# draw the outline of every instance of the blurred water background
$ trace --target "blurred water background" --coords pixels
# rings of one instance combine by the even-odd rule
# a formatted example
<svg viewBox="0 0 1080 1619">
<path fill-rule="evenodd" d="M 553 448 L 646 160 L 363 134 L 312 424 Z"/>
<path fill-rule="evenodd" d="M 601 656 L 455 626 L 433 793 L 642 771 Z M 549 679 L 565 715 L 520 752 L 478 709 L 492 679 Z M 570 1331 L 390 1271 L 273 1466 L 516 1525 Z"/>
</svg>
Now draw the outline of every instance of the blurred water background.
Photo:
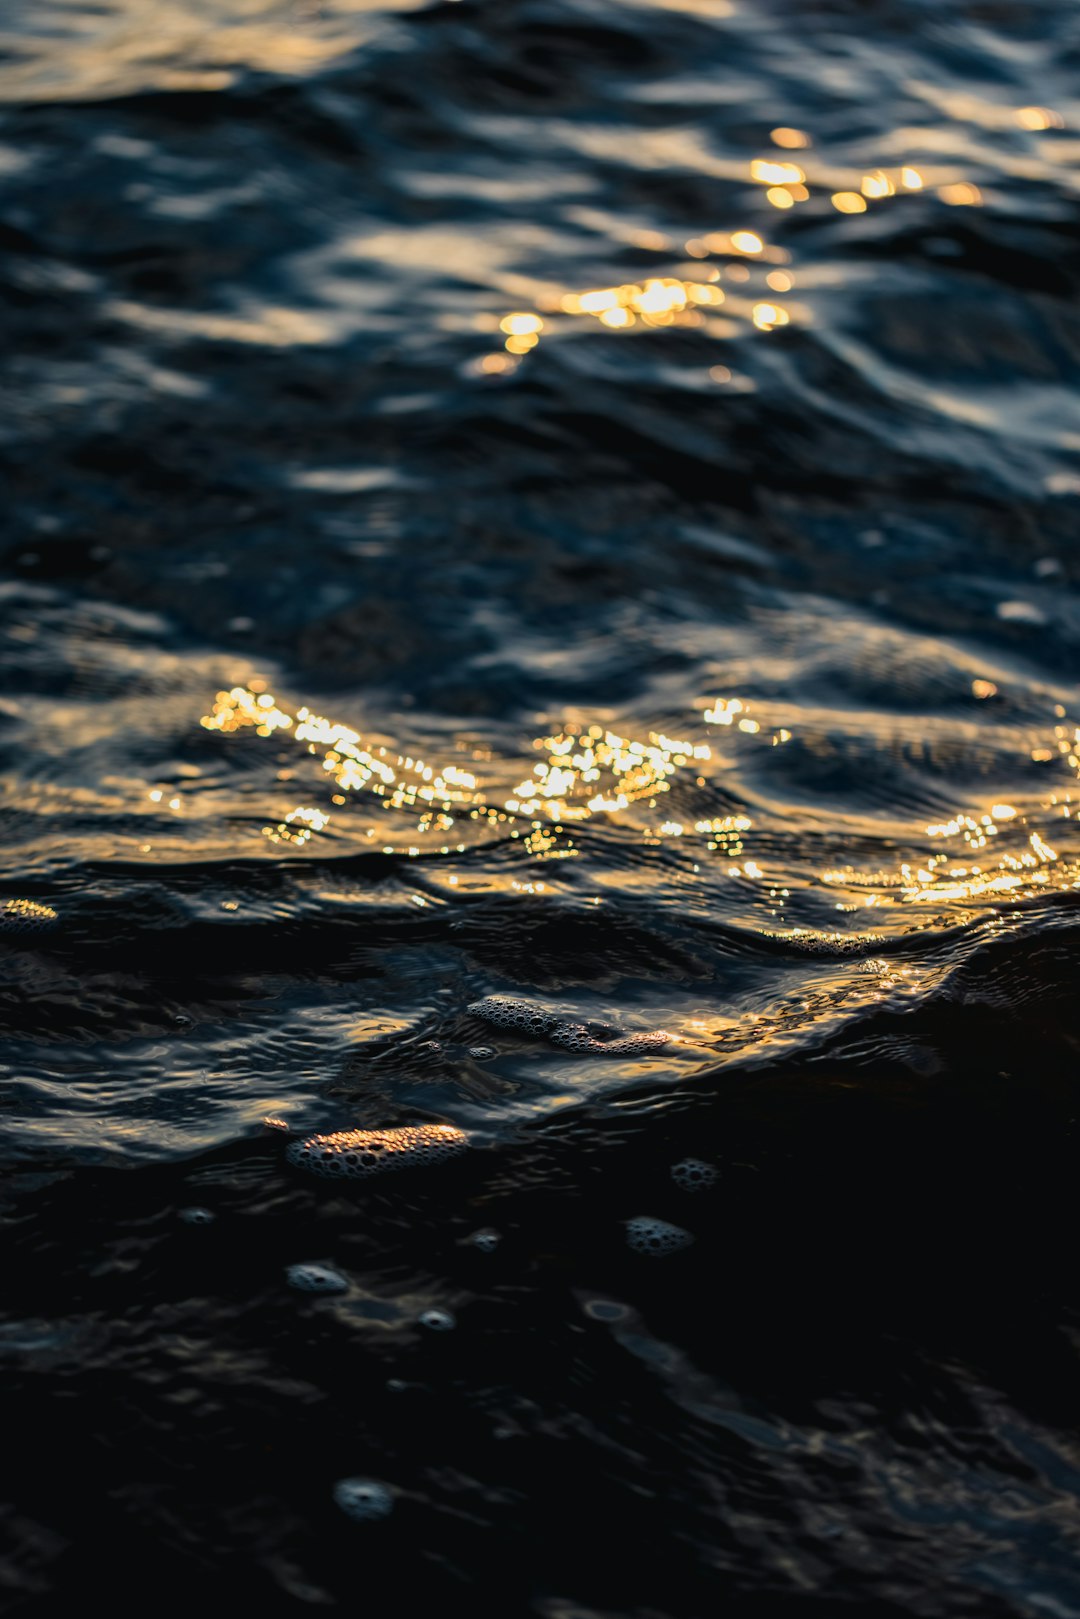
<svg viewBox="0 0 1080 1619">
<path fill-rule="evenodd" d="M 563 1619 L 695 1619 L 706 1614 L 1080 1615 L 1076 994 L 1080 705 L 1075 531 L 1080 491 L 1080 11 L 1061 0 L 464 0 L 437 4 L 239 0 L 9 0 L 0 17 L 0 242 L 4 503 L 0 702 L 5 867 L 0 888 L 4 1467 L 0 1589 L 17 1612 L 57 1612 L 141 1569 L 137 1591 L 293 1614 L 311 1607 L 466 1602 L 472 1612 Z M 469 1132 L 468 1153 L 387 1181 L 329 1185 L 288 1164 L 285 1135 L 431 1122 Z M 358 1525 L 332 1492 L 353 1475 L 385 1485 L 394 1511 Z M 668 1220 L 695 1241 L 661 1257 L 628 1245 L 637 1216 Z M 494 993 L 546 1014 L 523 1032 L 469 1010 Z M 286 1279 L 296 1263 L 330 1266 L 343 1290 L 312 1298 Z M 556 1018 L 588 1025 L 592 1042 L 559 1043 Z M 603 1043 L 664 1029 L 667 1045 Z"/>
</svg>

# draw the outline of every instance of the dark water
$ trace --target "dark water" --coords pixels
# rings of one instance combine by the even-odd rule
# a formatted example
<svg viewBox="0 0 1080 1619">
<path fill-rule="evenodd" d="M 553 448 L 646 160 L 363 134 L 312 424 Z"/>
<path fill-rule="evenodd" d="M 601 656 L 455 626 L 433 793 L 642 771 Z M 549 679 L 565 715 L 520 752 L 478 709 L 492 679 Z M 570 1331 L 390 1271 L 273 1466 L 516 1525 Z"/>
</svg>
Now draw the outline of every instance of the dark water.
<svg viewBox="0 0 1080 1619">
<path fill-rule="evenodd" d="M 3 1597 L 18 1611 L 72 1613 L 96 1595 L 126 1613 L 197 1601 L 208 1611 L 597 1615 L 1080 1615 L 1080 1286 L 1077 1279 L 1078 600 L 1072 588 L 1080 475 L 1080 12 L 1068 1 L 474 0 L 425 7 L 228 0 L 9 0 L 0 18 L 0 274 L 3 286 L 3 890 L 3 987 Z M 471 1134 L 462 1157 L 383 1180 L 333 1185 L 289 1166 L 289 1132 L 442 1122 Z M 468 1007 L 494 993 L 590 1026 L 600 1049 L 486 1023 Z M 358 1475 L 394 1492 L 388 1518 L 352 1523 L 331 1492 Z M 662 1258 L 632 1251 L 625 1222 L 647 1214 L 696 1239 Z M 287 1285 L 295 1263 L 333 1266 L 348 1289 L 320 1297 Z M 671 1175 L 689 1155 L 719 1172 L 697 1191 Z M 603 1040 L 661 1029 L 670 1042 L 603 1051 Z"/>
</svg>

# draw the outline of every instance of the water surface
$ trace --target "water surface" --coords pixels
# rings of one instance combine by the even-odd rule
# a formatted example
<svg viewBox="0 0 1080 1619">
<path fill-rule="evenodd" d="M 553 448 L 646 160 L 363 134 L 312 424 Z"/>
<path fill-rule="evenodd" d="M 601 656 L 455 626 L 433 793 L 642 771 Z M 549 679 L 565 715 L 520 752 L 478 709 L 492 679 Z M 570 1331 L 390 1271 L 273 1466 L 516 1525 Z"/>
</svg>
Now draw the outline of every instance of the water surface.
<svg viewBox="0 0 1080 1619">
<path fill-rule="evenodd" d="M 162 1589 L 280 1611 L 351 1605 L 392 1569 L 402 1606 L 464 1600 L 481 1613 L 692 1619 L 707 1613 L 1080 1615 L 1076 1267 L 1058 1255 L 1075 1222 L 1078 655 L 1080 18 L 1072 4 L 811 0 L 516 0 L 384 6 L 225 0 L 10 4 L 0 25 L 0 248 L 5 525 L 0 670 L 5 901 L 0 1049 L 7 1265 L 0 1338 L 7 1422 L 47 1438 L 8 1450 L 2 1576 L 13 1607 L 62 1613 L 138 1553 Z M 302 1176 L 284 1157 L 290 1136 L 418 1122 L 468 1130 L 473 1147 L 455 1162 L 351 1187 Z M 381 1481 L 395 1509 L 371 1524 L 349 1522 L 332 1492 L 348 1476 Z M 691 1232 L 695 1242 L 658 1258 L 629 1247 L 626 1222 L 646 1214 Z M 470 1006 L 511 995 L 545 1015 L 530 1033 L 485 1021 Z M 347 1287 L 323 1298 L 289 1289 L 287 1269 L 328 1265 Z M 689 1191 L 670 1171 L 689 1156 L 719 1171 L 713 1186 Z M 543 1018 L 586 1024 L 594 1045 L 559 1043 Z M 601 1048 L 658 1029 L 669 1042 Z"/>
</svg>

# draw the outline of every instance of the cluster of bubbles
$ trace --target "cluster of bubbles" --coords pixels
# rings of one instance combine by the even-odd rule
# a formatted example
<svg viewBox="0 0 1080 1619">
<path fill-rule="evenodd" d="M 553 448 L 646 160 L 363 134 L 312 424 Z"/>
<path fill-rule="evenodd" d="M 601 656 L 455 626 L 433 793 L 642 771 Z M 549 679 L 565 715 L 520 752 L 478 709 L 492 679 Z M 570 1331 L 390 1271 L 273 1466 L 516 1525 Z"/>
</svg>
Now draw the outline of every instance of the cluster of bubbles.
<svg viewBox="0 0 1080 1619">
<path fill-rule="evenodd" d="M 11 898 L 0 904 L 0 932 L 35 932 L 51 928 L 58 919 L 58 913 L 50 906 L 24 898 Z"/>
<path fill-rule="evenodd" d="M 318 1293 L 339 1293 L 347 1290 L 348 1282 L 340 1273 L 325 1265 L 317 1263 L 302 1263 L 287 1267 L 286 1278 L 289 1286 L 299 1291 Z"/>
<path fill-rule="evenodd" d="M 671 1176 L 676 1185 L 686 1191 L 693 1192 L 706 1189 L 714 1185 L 719 1177 L 717 1169 L 705 1161 L 690 1157 L 672 1165 Z"/>
<path fill-rule="evenodd" d="M 362 1522 L 385 1518 L 392 1512 L 394 1503 L 393 1493 L 386 1485 L 374 1479 L 355 1477 L 339 1480 L 333 1487 L 333 1499 L 341 1511 L 353 1521 Z"/>
<path fill-rule="evenodd" d="M 694 1242 L 694 1236 L 684 1229 L 659 1218 L 647 1216 L 638 1216 L 626 1221 L 626 1241 L 633 1251 L 655 1257 L 662 1257 L 686 1248 Z"/>
<path fill-rule="evenodd" d="M 198 1206 L 193 1206 L 178 1210 L 178 1218 L 186 1224 L 197 1226 L 202 1226 L 212 1224 L 216 1217 L 212 1211 L 204 1207 Z"/>
<path fill-rule="evenodd" d="M 457 1155 L 465 1149 L 469 1140 L 466 1133 L 452 1126 L 428 1124 L 391 1129 L 342 1131 L 327 1135 L 317 1135 L 292 1144 L 285 1151 L 289 1162 L 314 1174 L 337 1178 L 366 1178 L 387 1172 L 440 1162 Z"/>
<path fill-rule="evenodd" d="M 501 1240 L 500 1233 L 492 1228 L 485 1228 L 475 1232 L 467 1239 L 470 1246 L 483 1253 L 491 1253 L 496 1250 Z"/>
<path fill-rule="evenodd" d="M 596 1037 L 586 1025 L 570 1021 L 536 1007 L 525 1001 L 508 996 L 489 996 L 469 1005 L 468 1011 L 494 1025 L 546 1037 L 551 1043 L 569 1050 L 602 1055 L 634 1055 L 663 1049 L 673 1038 L 667 1031 L 658 1030 L 605 1040 Z"/>
</svg>

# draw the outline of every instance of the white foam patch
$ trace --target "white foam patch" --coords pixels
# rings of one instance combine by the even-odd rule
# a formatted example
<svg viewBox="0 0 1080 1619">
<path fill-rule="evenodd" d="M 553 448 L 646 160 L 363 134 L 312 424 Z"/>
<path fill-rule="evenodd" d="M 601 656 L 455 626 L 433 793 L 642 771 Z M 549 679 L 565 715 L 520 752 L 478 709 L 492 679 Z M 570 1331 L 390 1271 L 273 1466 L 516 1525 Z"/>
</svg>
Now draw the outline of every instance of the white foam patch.
<svg viewBox="0 0 1080 1619">
<path fill-rule="evenodd" d="M 490 996 L 468 1005 L 468 1011 L 494 1025 L 544 1037 L 562 1048 L 598 1055 L 634 1055 L 663 1049 L 673 1037 L 666 1031 L 657 1030 L 604 1040 L 594 1036 L 586 1025 L 561 1018 L 514 997 Z"/>
<path fill-rule="evenodd" d="M 330 1178 L 362 1179 L 389 1172 L 438 1163 L 458 1155 L 469 1145 L 469 1136 L 453 1126 L 431 1124 L 382 1130 L 353 1130 L 315 1136 L 291 1144 L 285 1151 L 289 1162 L 312 1173 Z"/>
<path fill-rule="evenodd" d="M 15 898 L 0 903 L 0 932 L 30 932 L 43 931 L 55 925 L 59 914 L 50 906 L 26 899 Z"/>
<path fill-rule="evenodd" d="M 178 1210 L 178 1217 L 187 1224 L 201 1226 L 213 1223 L 216 1217 L 212 1211 L 204 1207 L 194 1206 Z"/>
<path fill-rule="evenodd" d="M 356 1477 L 339 1480 L 333 1487 L 333 1499 L 341 1511 L 352 1520 L 359 1522 L 373 1521 L 387 1517 L 392 1512 L 394 1504 L 393 1492 L 384 1484 L 374 1479 Z"/>
<path fill-rule="evenodd" d="M 690 1246 L 695 1240 L 691 1233 L 669 1222 L 654 1217 L 640 1216 L 626 1221 L 627 1242 L 633 1251 L 657 1257 L 665 1256 Z"/>
<path fill-rule="evenodd" d="M 286 1278 L 290 1287 L 300 1291 L 315 1293 L 339 1293 L 347 1290 L 348 1283 L 345 1277 L 328 1266 L 315 1263 L 304 1263 L 287 1267 Z"/>
<path fill-rule="evenodd" d="M 671 1178 L 681 1189 L 688 1191 L 697 1191 L 707 1189 L 716 1183 L 720 1174 L 713 1165 L 695 1158 L 687 1158 L 671 1166 Z"/>
<path fill-rule="evenodd" d="M 453 1330 L 457 1324 L 456 1319 L 452 1313 L 437 1309 L 432 1309 L 423 1313 L 419 1318 L 419 1323 L 427 1330 L 433 1332 L 445 1332 Z"/>
<path fill-rule="evenodd" d="M 475 1232 L 467 1239 L 469 1244 L 484 1253 L 490 1253 L 496 1250 L 501 1240 L 501 1234 L 492 1228 L 485 1228 Z"/>
</svg>

